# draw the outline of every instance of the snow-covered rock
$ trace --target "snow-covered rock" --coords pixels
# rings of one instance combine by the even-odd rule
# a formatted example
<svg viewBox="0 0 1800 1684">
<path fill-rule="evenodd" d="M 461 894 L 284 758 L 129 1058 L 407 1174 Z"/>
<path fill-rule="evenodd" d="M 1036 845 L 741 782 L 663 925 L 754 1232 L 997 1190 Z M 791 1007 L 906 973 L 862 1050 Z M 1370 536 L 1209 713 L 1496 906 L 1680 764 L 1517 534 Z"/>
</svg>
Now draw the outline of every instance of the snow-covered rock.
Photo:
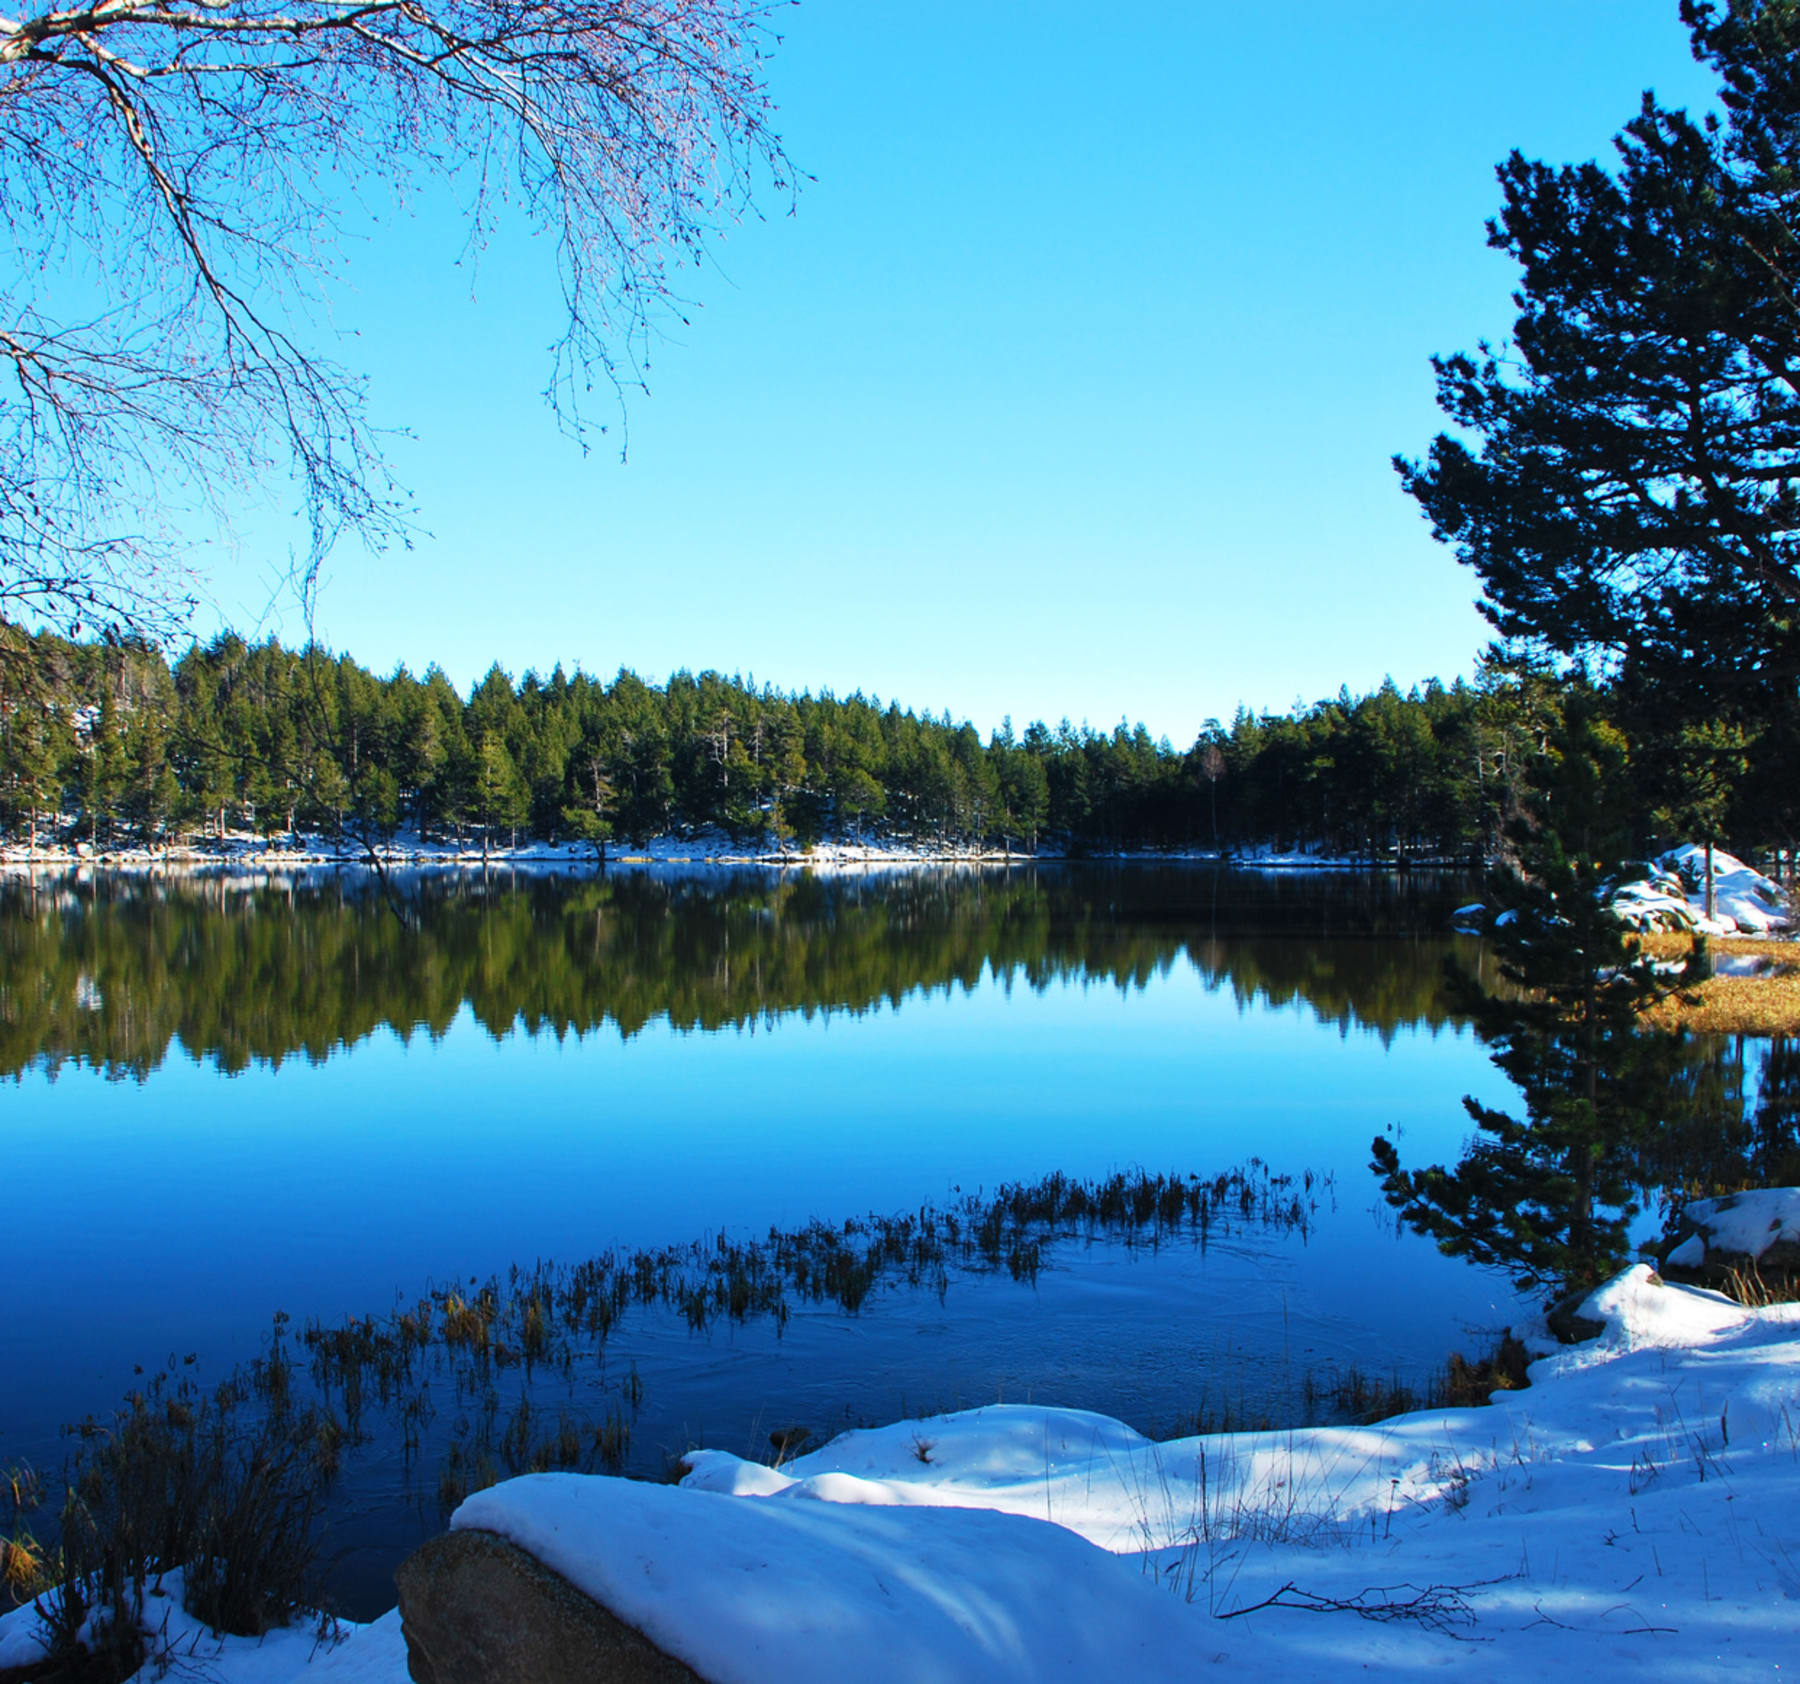
<svg viewBox="0 0 1800 1684">
<path fill-rule="evenodd" d="M 1678 1230 L 1663 1259 L 1664 1268 L 1696 1279 L 1717 1281 L 1754 1270 L 1800 1275 L 1800 1188 L 1764 1188 L 1690 1202 L 1683 1208 Z"/>
<path fill-rule="evenodd" d="M 495 1533 L 524 1550 L 713 1684 L 1005 1684 L 1057 1679 L 1171 1681 L 1192 1676 L 1197 1623 L 1186 1605 L 1163 1594 L 1138 1564 L 1120 1559 L 1061 1527 L 992 1510 L 922 1505 L 904 1508 L 825 1502 L 750 1502 L 709 1491 L 590 1476 L 545 1473 L 513 1480 L 467 1499 L 451 1526 Z"/>
<path fill-rule="evenodd" d="M 1793 921 L 1793 909 L 1786 894 L 1778 884 L 1723 850 L 1713 850 L 1714 918 L 1706 918 L 1706 849 L 1696 843 L 1674 849 L 1659 857 L 1645 876 L 1623 883 L 1613 893 L 1610 904 L 1623 920 L 1640 930 L 1691 930 L 1709 934 L 1769 934 L 1787 929 Z"/>
</svg>

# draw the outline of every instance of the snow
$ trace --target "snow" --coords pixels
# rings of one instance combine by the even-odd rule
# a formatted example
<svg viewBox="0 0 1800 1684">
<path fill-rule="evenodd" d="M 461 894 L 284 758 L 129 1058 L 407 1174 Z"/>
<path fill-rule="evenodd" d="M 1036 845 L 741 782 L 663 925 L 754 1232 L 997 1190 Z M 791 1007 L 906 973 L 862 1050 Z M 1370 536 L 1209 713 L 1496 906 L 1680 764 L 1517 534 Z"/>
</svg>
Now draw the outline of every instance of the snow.
<svg viewBox="0 0 1800 1684">
<path fill-rule="evenodd" d="M 1151 1441 L 1120 1422 L 1076 1409 L 1008 1404 L 854 1432 L 776 1469 L 716 1451 L 692 1452 L 678 1487 L 566 1475 L 528 1476 L 469 1497 L 451 1521 L 511 1537 L 719 1684 L 1057 1679 L 1148 1680 L 1261 1673 L 1294 1684 L 1353 1676 L 1397 1680 L 1437 1668 L 1558 1683 L 1627 1675 L 1654 1684 L 1770 1676 L 1792 1657 L 1800 1624 L 1800 1304 L 1747 1308 L 1709 1291 L 1667 1283 L 1639 1264 L 1593 1292 L 1580 1312 L 1604 1325 L 1599 1338 L 1540 1356 L 1525 1390 L 1498 1394 L 1492 1407 L 1423 1412 L 1376 1424 Z M 173 1671 L 226 1684 L 401 1684 L 406 1665 L 393 1616 L 316 1648 L 311 1628 L 250 1644 L 204 1638 L 171 1600 L 164 1647 Z M 1724 1236 L 1751 1239 L 1800 1227 L 1800 1188 L 1691 1205 Z M 0 1665 L 17 1654 L 24 1611 L 0 1621 Z"/>
<path fill-rule="evenodd" d="M 1611 905 L 1626 922 L 1639 929 L 1691 929 L 1711 935 L 1745 934 L 1760 935 L 1787 929 L 1793 913 L 1782 887 L 1724 850 L 1713 850 L 1714 918 L 1705 916 L 1706 849 L 1698 844 L 1687 844 L 1659 856 L 1646 877 L 1623 884 L 1613 894 Z"/>
<path fill-rule="evenodd" d="M 1760 1260 L 1776 1243 L 1800 1243 L 1800 1188 L 1771 1188 L 1745 1191 L 1721 1197 L 1689 1201 L 1681 1215 L 1696 1231 L 1669 1255 L 1669 1262 L 1678 1266 L 1699 1266 L 1709 1250 Z"/>
<path fill-rule="evenodd" d="M 1498 1394 L 1494 1407 L 1421 1413 L 1368 1427 L 1206 1437 L 1156 1444 L 1105 1418 L 1068 1410 L 1003 1406 L 850 1434 L 776 1471 L 712 1451 L 691 1455 L 685 1486 L 764 1506 L 876 1506 L 884 1513 L 941 1503 L 1033 1516 L 1138 1562 L 1145 1582 L 1195 1616 L 1194 1654 L 1293 1678 L 1404 1677 L 1424 1668 L 1474 1665 L 1483 1677 L 1524 1667 L 1549 1680 L 1618 1675 L 1684 1681 L 1767 1674 L 1790 1654 L 1800 1611 L 1800 1305 L 1748 1310 L 1715 1293 L 1666 1284 L 1638 1265 L 1591 1295 L 1581 1313 L 1605 1324 L 1600 1338 L 1538 1360 L 1527 1391 Z M 1282 1594 L 1337 1603 L 1328 1613 L 1272 1606 L 1246 1618 L 1216 1619 Z M 1345 1604 L 1385 1604 L 1390 1618 L 1360 1617 Z"/>
<path fill-rule="evenodd" d="M 133 1677 L 137 1684 L 165 1678 L 207 1680 L 209 1684 L 384 1684 L 408 1684 L 409 1677 L 398 1610 L 364 1626 L 336 1619 L 306 1621 L 256 1639 L 214 1636 L 181 1606 L 182 1576 L 176 1571 L 149 1586 L 141 1619 L 148 1638 L 146 1663 Z M 0 1671 L 42 1660 L 46 1652 L 41 1637 L 42 1623 L 33 1604 L 0 1617 Z"/>
<path fill-rule="evenodd" d="M 1134 1567 L 1068 1531 L 1006 1514 L 961 1507 L 870 1508 L 829 1502 L 751 1503 L 711 1492 L 562 1473 L 521 1478 L 467 1499 L 451 1523 L 503 1534 L 605 1604 L 714 1684 L 893 1684 L 1113 1679 L 1173 1680 L 1190 1675 L 1195 1628 L 1186 1605 L 1158 1594 Z"/>
<path fill-rule="evenodd" d="M 93 864 L 112 870 L 180 870 L 256 874 L 316 866 L 367 865 L 371 851 L 353 838 L 295 834 L 271 839 L 235 830 L 226 836 L 159 847 L 111 847 L 98 853 L 84 842 L 0 845 L 0 870 L 25 874 Z M 607 867 L 703 863 L 848 869 L 933 863 L 1028 861 L 1034 857 L 1056 857 L 1048 850 L 1006 849 L 892 836 L 873 841 L 833 838 L 805 851 L 732 838 L 723 831 L 707 829 L 655 837 L 638 844 L 618 839 L 607 844 Z M 525 841 L 516 846 L 490 845 L 485 856 L 478 841 L 425 840 L 404 831 L 372 850 L 384 866 L 467 868 L 471 866 L 551 868 L 586 873 L 596 868 L 596 852 L 589 843 Z"/>
<path fill-rule="evenodd" d="M 1705 1240 L 1696 1233 L 1668 1252 L 1667 1263 L 1678 1268 L 1698 1268 L 1704 1263 L 1706 1251 Z"/>
<path fill-rule="evenodd" d="M 607 869 L 663 865 L 752 865 L 838 871 L 923 865 L 1027 863 L 1068 857 L 1047 840 L 1034 850 L 1016 841 L 1012 847 L 891 834 L 873 838 L 829 837 L 805 849 L 731 837 L 718 829 L 698 829 L 634 842 L 618 839 L 607 843 Z M 17 840 L 0 845 L 0 873 L 27 875 L 85 866 L 117 871 L 193 871 L 255 876 L 311 867 L 368 865 L 371 851 L 351 836 L 296 834 L 266 838 L 248 830 L 154 847 L 110 845 L 99 851 L 81 841 L 55 842 L 48 827 L 35 848 Z M 592 844 L 528 840 L 511 847 L 491 844 L 484 857 L 479 841 L 426 840 L 405 830 L 372 850 L 385 867 L 464 869 L 474 866 L 591 872 L 598 864 Z M 1392 869 L 1394 861 L 1373 861 L 1367 856 L 1281 851 L 1263 847 L 1226 853 L 1211 849 L 1151 848 L 1087 852 L 1081 857 L 1096 860 L 1221 863 L 1247 871 Z M 1409 865 L 1435 863 L 1415 857 Z M 56 828 L 69 829 L 66 816 Z"/>
</svg>

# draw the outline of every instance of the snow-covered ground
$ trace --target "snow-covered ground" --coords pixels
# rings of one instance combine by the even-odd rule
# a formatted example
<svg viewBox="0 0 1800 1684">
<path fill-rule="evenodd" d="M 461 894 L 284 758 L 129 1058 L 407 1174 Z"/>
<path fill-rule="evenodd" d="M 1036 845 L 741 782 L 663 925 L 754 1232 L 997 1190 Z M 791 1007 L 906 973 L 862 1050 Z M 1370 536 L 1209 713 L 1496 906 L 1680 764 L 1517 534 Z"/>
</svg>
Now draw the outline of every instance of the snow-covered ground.
<svg viewBox="0 0 1800 1684">
<path fill-rule="evenodd" d="M 1800 1304 L 1750 1310 L 1702 1289 L 1665 1284 L 1640 1265 L 1600 1289 L 1583 1308 L 1606 1332 L 1534 1363 L 1529 1390 L 1500 1394 L 1494 1407 L 1421 1413 L 1375 1425 L 1148 1441 L 1115 1420 L 1075 1410 L 1005 1405 L 852 1433 L 779 1469 L 701 1451 L 679 1487 L 564 1475 L 529 1476 L 470 1497 L 451 1522 L 512 1537 L 719 1684 L 1053 1679 L 1152 1680 L 1259 1673 L 1287 1681 L 1412 1677 L 1434 1669 L 1545 1679 L 1699 1680 L 1774 1676 L 1800 1653 Z M 175 1619 L 172 1677 L 401 1684 L 405 1663 L 392 1616 L 332 1647 L 308 1633 L 219 1646 Z M 0 1620 L 0 1667 L 24 1655 L 31 1612 Z"/>
<path fill-rule="evenodd" d="M 182 1607 L 180 1573 L 171 1573 L 148 1591 L 144 1619 L 151 1659 L 134 1677 L 137 1684 L 163 1678 L 205 1680 L 209 1684 L 399 1684 L 410 1684 L 398 1610 L 364 1626 L 342 1621 L 310 1621 L 272 1632 L 260 1640 L 215 1638 Z M 0 1675 L 42 1659 L 41 1624 L 32 1607 L 24 1607 L 0 1618 Z"/>
</svg>

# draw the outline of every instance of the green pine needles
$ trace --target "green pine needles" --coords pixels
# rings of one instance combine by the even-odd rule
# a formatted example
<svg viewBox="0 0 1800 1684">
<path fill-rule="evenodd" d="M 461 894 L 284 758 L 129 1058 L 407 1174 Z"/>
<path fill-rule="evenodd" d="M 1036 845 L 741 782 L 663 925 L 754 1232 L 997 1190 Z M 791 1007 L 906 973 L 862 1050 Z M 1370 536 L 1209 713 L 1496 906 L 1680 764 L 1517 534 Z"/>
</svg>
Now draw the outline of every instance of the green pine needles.
<svg viewBox="0 0 1800 1684">
<path fill-rule="evenodd" d="M 1540 765 L 1533 799 L 1511 833 L 1513 856 L 1490 878 L 1494 947 L 1506 989 L 1490 993 L 1459 977 L 1477 1033 L 1492 1046 L 1494 1064 L 1519 1086 L 1526 1106 L 1523 1118 L 1465 1097 L 1477 1133 L 1457 1165 L 1405 1170 L 1392 1139 L 1377 1137 L 1371 1151 L 1385 1196 L 1409 1225 L 1451 1254 L 1509 1269 L 1519 1287 L 1578 1288 L 1595 1284 L 1622 1263 L 1660 1135 L 1679 1124 L 1686 1097 L 1683 1036 L 1645 1031 L 1640 1015 L 1653 1001 L 1684 986 L 1688 973 L 1658 965 L 1637 951 L 1628 931 L 1607 907 L 1609 881 L 1624 832 L 1614 793 L 1625 784 L 1625 741 L 1586 704 L 1571 704 Z"/>
</svg>

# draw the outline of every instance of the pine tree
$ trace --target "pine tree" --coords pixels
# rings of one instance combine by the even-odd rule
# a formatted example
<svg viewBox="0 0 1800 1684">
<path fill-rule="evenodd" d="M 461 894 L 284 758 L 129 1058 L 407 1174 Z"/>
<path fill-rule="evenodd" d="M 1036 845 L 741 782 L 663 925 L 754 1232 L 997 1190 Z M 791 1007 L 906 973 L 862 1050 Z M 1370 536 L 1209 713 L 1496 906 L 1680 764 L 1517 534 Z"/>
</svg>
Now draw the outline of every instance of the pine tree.
<svg viewBox="0 0 1800 1684">
<path fill-rule="evenodd" d="M 1641 1176 L 1640 1161 L 1683 1103 L 1675 1077 L 1684 1055 L 1680 1036 L 1645 1032 L 1640 1013 L 1674 984 L 1637 951 L 1628 931 L 1606 904 L 1610 862 L 1622 856 L 1629 834 L 1619 795 L 1626 787 L 1626 746 L 1589 697 L 1574 698 L 1539 772 L 1530 811 L 1511 829 L 1516 858 L 1492 877 L 1489 904 L 1499 909 L 1491 938 L 1508 993 L 1489 995 L 1462 980 L 1477 1033 L 1493 1047 L 1493 1062 L 1523 1090 L 1525 1117 L 1464 1099 L 1478 1132 L 1458 1166 L 1405 1170 L 1392 1139 L 1376 1137 L 1371 1155 L 1386 1198 L 1414 1230 L 1434 1238 L 1447 1253 L 1511 1269 L 1517 1284 L 1578 1288 L 1600 1280 L 1623 1260 Z"/>
<path fill-rule="evenodd" d="M 8 714 L 0 741 L 0 776 L 10 808 L 26 832 L 28 848 L 36 849 L 40 827 L 46 816 L 53 821 L 60 812 L 66 747 L 72 746 L 66 726 L 54 709 L 28 702 L 14 707 Z"/>
<path fill-rule="evenodd" d="M 109 833 L 124 784 L 126 770 L 117 711 L 109 694 L 105 695 L 90 724 L 86 744 L 78 758 L 77 780 L 82 822 L 87 831 L 90 846 L 98 847 L 103 828 Z"/>
<path fill-rule="evenodd" d="M 497 730 L 491 730 L 479 740 L 476 752 L 476 773 L 474 794 L 475 814 L 482 827 L 482 850 L 484 864 L 487 860 L 493 830 L 503 827 L 511 829 L 516 844 L 516 827 L 524 821 L 528 808 L 528 799 L 523 780 L 503 738 Z"/>
<path fill-rule="evenodd" d="M 1498 171 L 1505 201 L 1489 241 L 1519 263 L 1518 314 L 1508 350 L 1437 359 L 1439 403 L 1458 429 L 1436 439 L 1427 462 L 1395 462 L 1437 532 L 1482 579 L 1484 610 L 1506 636 L 1619 671 L 1678 720 L 1786 718 L 1800 673 L 1800 319 L 1800 196 L 1800 7 L 1792 0 L 1735 0 L 1723 9 L 1689 0 L 1682 9 L 1697 50 L 1724 81 L 1725 122 L 1698 122 L 1649 98 L 1617 139 L 1617 164 L 1554 168 L 1514 154 Z M 1792 755 L 1771 731 L 1757 751 Z"/>
</svg>

